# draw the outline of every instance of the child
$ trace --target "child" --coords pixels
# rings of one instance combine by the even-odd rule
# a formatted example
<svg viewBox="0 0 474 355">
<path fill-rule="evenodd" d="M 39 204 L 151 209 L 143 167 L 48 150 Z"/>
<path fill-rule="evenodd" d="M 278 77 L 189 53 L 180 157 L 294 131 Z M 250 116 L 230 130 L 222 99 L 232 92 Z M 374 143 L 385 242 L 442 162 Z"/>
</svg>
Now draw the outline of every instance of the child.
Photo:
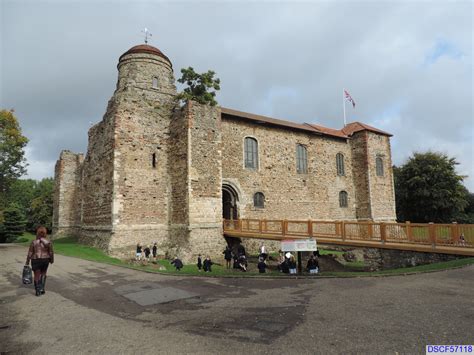
<svg viewBox="0 0 474 355">
<path fill-rule="evenodd" d="M 247 262 L 245 255 L 241 255 L 238 260 L 239 264 L 239 268 L 244 272 L 248 271 L 247 270 L 248 263 Z"/>
<path fill-rule="evenodd" d="M 136 249 L 136 260 L 141 260 L 142 256 L 142 247 L 141 243 L 138 243 Z"/>
<path fill-rule="evenodd" d="M 180 270 L 183 266 L 183 264 L 181 260 L 176 256 L 172 262 L 170 263 L 175 266 L 176 270 L 176 271 L 180 271 Z"/>
<path fill-rule="evenodd" d="M 297 272 L 297 267 L 295 258 L 292 254 L 289 259 L 288 266 L 289 264 L 289 270 L 290 274 L 296 274 Z"/>
<path fill-rule="evenodd" d="M 212 267 L 213 263 L 208 255 L 204 261 L 203 266 L 203 270 L 206 272 L 210 272 L 212 271 L 211 269 L 211 265 Z"/>
<path fill-rule="evenodd" d="M 154 242 L 152 250 L 153 259 L 156 260 L 157 256 L 157 244 L 158 243 Z"/>
<path fill-rule="evenodd" d="M 257 265 L 258 270 L 259 268 L 259 273 L 265 273 L 266 271 L 267 266 L 265 262 L 263 257 L 260 257 L 259 259 L 259 263 Z"/>
<path fill-rule="evenodd" d="M 307 270 L 312 274 L 317 274 L 319 271 L 319 264 L 317 258 L 313 255 L 311 255 L 311 256 L 307 263 Z"/>
<path fill-rule="evenodd" d="M 151 253 L 150 246 L 146 246 L 144 250 L 145 258 L 146 261 L 149 261 L 150 255 Z"/>
<path fill-rule="evenodd" d="M 224 257 L 226 261 L 226 268 L 229 269 L 230 269 L 232 257 L 232 253 L 230 248 L 228 247 L 230 246 L 226 246 L 226 249 L 223 251 Z"/>
<path fill-rule="evenodd" d="M 201 272 L 202 266 L 202 261 L 201 254 L 198 254 L 197 263 L 198 271 Z"/>
</svg>

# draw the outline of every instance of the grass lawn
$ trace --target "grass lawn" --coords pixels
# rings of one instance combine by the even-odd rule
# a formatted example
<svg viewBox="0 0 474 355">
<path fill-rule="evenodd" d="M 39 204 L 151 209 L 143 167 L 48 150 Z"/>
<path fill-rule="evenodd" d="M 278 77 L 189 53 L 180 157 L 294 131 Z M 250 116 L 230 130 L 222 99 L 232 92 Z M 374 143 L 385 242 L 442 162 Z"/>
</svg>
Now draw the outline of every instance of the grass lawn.
<svg viewBox="0 0 474 355">
<path fill-rule="evenodd" d="M 226 269 L 224 265 L 213 264 L 211 273 L 199 272 L 195 264 L 185 265 L 180 271 L 176 271 L 173 265 L 171 265 L 169 260 L 162 259 L 155 263 L 150 262 L 146 265 L 129 262 L 108 256 L 102 251 L 96 248 L 79 244 L 75 238 L 69 237 L 54 240 L 54 251 L 59 254 L 107 264 L 111 264 L 143 271 L 174 275 L 203 276 L 237 276 L 241 277 L 250 276 L 264 276 L 257 271 L 250 271 L 245 273 L 238 270 L 230 269 Z M 382 276 L 385 275 L 400 275 L 410 273 L 436 271 L 453 268 L 474 264 L 474 258 L 464 258 L 450 261 L 412 267 L 372 272 L 323 272 L 318 275 L 322 276 L 347 277 Z M 34 234 L 26 233 L 18 239 L 17 243 L 27 245 L 34 239 Z M 277 271 L 267 269 L 265 276 L 288 276 Z M 325 250 L 320 249 L 321 255 L 332 254 L 341 254 L 344 252 L 339 251 Z M 353 268 L 364 268 L 363 261 L 347 263 Z M 167 270 L 160 270 L 160 265 L 165 267 Z"/>
</svg>

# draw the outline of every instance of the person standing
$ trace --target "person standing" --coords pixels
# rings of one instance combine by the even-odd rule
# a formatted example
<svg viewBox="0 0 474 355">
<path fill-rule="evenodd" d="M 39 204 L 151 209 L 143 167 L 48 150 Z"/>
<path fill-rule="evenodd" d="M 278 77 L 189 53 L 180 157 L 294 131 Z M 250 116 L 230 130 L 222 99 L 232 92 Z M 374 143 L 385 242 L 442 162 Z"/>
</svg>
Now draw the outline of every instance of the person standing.
<svg viewBox="0 0 474 355">
<path fill-rule="evenodd" d="M 317 258 L 313 255 L 311 255 L 311 256 L 307 263 L 307 270 L 312 274 L 317 274 L 319 271 L 319 264 Z"/>
<path fill-rule="evenodd" d="M 198 271 L 200 272 L 202 268 L 203 264 L 202 263 L 202 259 L 201 254 L 198 254 L 197 263 Z"/>
<path fill-rule="evenodd" d="M 145 246 L 144 250 L 145 260 L 147 262 L 149 261 L 150 257 L 151 251 L 149 246 Z"/>
<path fill-rule="evenodd" d="M 155 241 L 152 248 L 152 252 L 153 258 L 155 261 L 157 258 L 157 244 Z"/>
<path fill-rule="evenodd" d="M 297 266 L 295 257 L 291 254 L 291 257 L 290 255 L 288 263 L 289 267 L 289 270 L 290 274 L 296 274 L 297 272 Z"/>
<path fill-rule="evenodd" d="M 213 271 L 211 269 L 211 265 L 212 267 L 213 263 L 210 258 L 211 257 L 207 256 L 203 263 L 203 269 L 205 272 L 209 272 Z"/>
<path fill-rule="evenodd" d="M 265 245 L 262 243 L 260 247 L 260 254 L 259 256 L 265 260 L 266 260 L 268 256 Z"/>
<path fill-rule="evenodd" d="M 31 266 L 34 273 L 34 284 L 37 297 L 45 293 L 45 286 L 47 270 L 49 265 L 54 263 L 54 254 L 52 242 L 46 238 L 47 236 L 47 231 L 45 227 L 41 226 L 36 230 L 36 239 L 32 241 L 29 248 L 25 265 L 29 265 L 31 260 Z"/>
<path fill-rule="evenodd" d="M 231 268 L 232 252 L 228 245 L 227 247 L 226 245 L 226 249 L 223 251 L 224 257 L 226 261 L 226 268 L 229 269 Z"/>
<path fill-rule="evenodd" d="M 266 271 L 267 266 L 264 259 L 261 257 L 260 257 L 258 262 L 257 267 L 259 271 L 259 273 L 265 273 Z"/>
<path fill-rule="evenodd" d="M 138 260 L 138 261 L 142 259 L 142 250 L 143 248 L 141 244 L 142 243 L 138 243 L 136 247 L 136 260 Z"/>
</svg>

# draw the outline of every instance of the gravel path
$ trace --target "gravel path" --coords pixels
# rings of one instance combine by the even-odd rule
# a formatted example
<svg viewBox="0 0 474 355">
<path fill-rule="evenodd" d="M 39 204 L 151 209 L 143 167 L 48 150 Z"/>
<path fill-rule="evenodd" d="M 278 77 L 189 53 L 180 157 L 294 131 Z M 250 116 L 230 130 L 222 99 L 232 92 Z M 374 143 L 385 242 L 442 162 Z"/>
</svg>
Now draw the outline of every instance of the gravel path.
<svg viewBox="0 0 474 355">
<path fill-rule="evenodd" d="M 336 353 L 364 353 L 368 354 L 425 353 L 425 344 L 474 344 L 474 266 L 439 272 L 406 276 L 339 279 L 228 279 L 180 277 L 151 274 L 57 255 L 55 264 L 50 268 L 46 295 L 35 298 L 33 287 L 21 285 L 20 275 L 26 252 L 26 247 L 0 244 L 0 353 L 69 354 L 81 353 L 124 354 L 172 353 L 217 354 L 289 353 L 293 354 Z"/>
</svg>

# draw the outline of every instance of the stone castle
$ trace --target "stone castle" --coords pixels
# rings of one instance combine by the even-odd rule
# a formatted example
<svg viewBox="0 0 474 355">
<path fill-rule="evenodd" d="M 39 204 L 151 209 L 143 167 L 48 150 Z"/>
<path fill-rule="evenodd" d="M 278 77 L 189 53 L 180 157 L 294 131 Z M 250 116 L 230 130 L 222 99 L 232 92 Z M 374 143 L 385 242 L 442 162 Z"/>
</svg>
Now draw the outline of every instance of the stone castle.
<svg viewBox="0 0 474 355">
<path fill-rule="evenodd" d="M 340 130 L 326 128 L 315 124 L 300 124 L 219 107 L 212 107 L 191 102 L 182 107 L 175 100 L 176 90 L 171 61 L 157 48 L 145 44 L 133 47 L 119 57 L 117 85 L 102 121 L 90 128 L 87 155 L 62 151 L 55 167 L 55 190 L 53 224 L 53 235 L 77 235 L 81 242 L 99 247 L 113 255 L 130 256 L 137 243 L 150 244 L 156 241 L 160 250 L 171 254 L 178 253 L 185 261 L 200 254 L 220 255 L 226 243 L 222 233 L 222 220 L 240 218 L 312 220 L 360 220 L 395 221 L 395 204 L 390 142 L 390 134 L 358 122 L 350 123 Z"/>
</svg>

